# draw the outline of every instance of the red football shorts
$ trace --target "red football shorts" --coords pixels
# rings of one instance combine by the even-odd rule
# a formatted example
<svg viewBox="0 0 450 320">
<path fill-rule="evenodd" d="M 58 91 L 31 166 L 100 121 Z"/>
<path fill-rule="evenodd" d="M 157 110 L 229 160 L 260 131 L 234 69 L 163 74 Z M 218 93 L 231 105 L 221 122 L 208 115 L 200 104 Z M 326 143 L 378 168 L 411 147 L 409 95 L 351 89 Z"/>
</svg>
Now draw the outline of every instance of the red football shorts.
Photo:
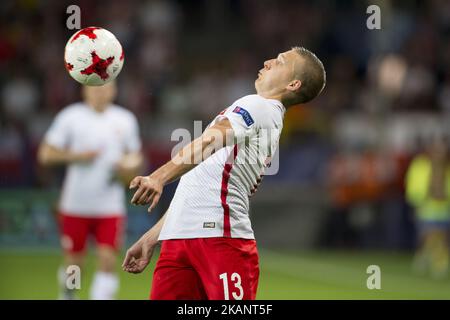
<svg viewBox="0 0 450 320">
<path fill-rule="evenodd" d="M 259 274 L 258 254 L 255 240 L 232 238 L 198 238 L 194 239 L 178 239 L 162 241 L 160 256 L 154 272 L 150 299 L 157 300 L 198 300 L 202 299 L 217 300 L 254 300 L 256 296 Z"/>
<path fill-rule="evenodd" d="M 79 253 L 84 251 L 86 244 L 89 235 L 94 235 L 97 245 L 103 245 L 108 246 L 116 250 L 119 250 L 122 244 L 123 232 L 124 234 L 125 217 L 116 215 L 103 217 L 86 217 L 74 216 L 62 213 L 60 213 L 61 243 L 63 249 L 68 252 L 75 253 Z"/>
</svg>

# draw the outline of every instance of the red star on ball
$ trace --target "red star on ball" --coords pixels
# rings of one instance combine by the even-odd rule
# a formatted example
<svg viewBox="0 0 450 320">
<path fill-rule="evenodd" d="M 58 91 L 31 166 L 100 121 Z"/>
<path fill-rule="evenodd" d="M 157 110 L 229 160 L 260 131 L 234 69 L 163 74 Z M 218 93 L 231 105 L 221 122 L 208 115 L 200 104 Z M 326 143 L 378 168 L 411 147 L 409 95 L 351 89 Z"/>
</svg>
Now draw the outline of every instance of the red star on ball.
<svg viewBox="0 0 450 320">
<path fill-rule="evenodd" d="M 65 61 L 65 66 L 68 71 L 72 71 L 73 67 L 73 65 Z"/>
<path fill-rule="evenodd" d="M 71 41 L 72 42 L 74 41 L 82 35 L 89 37 L 91 39 L 96 39 L 97 37 L 97 36 L 94 32 L 94 30 L 101 29 L 98 27 L 88 27 L 81 30 L 77 33 L 75 35 Z"/>
<path fill-rule="evenodd" d="M 107 67 L 113 62 L 114 58 L 113 56 L 106 59 L 102 59 L 97 55 L 95 51 L 93 51 L 92 53 L 91 51 L 92 60 L 92 64 L 85 69 L 80 72 L 82 74 L 91 75 L 89 74 L 96 73 L 102 80 L 106 80 L 109 76 L 107 72 L 106 71 Z"/>
</svg>

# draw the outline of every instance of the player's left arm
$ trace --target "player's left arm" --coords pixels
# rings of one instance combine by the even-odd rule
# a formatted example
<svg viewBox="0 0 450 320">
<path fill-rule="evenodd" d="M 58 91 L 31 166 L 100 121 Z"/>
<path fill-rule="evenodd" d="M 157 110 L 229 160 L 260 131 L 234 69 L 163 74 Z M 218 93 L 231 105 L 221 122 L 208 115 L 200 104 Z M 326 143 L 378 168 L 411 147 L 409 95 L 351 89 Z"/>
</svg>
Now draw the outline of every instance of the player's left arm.
<svg viewBox="0 0 450 320">
<path fill-rule="evenodd" d="M 142 152 L 142 142 L 140 138 L 138 121 L 133 114 L 129 113 L 128 117 L 124 116 L 123 119 L 125 126 L 124 134 L 125 136 L 123 140 L 125 152 L 115 165 L 115 177 L 124 184 L 127 186 L 134 177 L 141 173 L 142 167 L 144 162 L 144 158 Z"/>
<path fill-rule="evenodd" d="M 148 211 L 152 210 L 158 202 L 162 193 L 164 186 L 176 180 L 213 154 L 213 153 L 227 145 L 233 144 L 234 138 L 234 132 L 230 122 L 227 118 L 224 118 L 205 130 L 202 135 L 183 148 L 168 162 L 148 176 L 138 176 L 133 179 L 130 184 L 130 189 L 138 187 L 130 203 L 143 205 L 151 203 Z"/>
<path fill-rule="evenodd" d="M 130 183 L 133 178 L 134 177 L 139 174 L 142 169 L 143 161 L 143 156 L 141 150 L 136 152 L 131 152 L 124 154 L 115 167 L 115 175 L 120 181 L 126 185 Z"/>
</svg>

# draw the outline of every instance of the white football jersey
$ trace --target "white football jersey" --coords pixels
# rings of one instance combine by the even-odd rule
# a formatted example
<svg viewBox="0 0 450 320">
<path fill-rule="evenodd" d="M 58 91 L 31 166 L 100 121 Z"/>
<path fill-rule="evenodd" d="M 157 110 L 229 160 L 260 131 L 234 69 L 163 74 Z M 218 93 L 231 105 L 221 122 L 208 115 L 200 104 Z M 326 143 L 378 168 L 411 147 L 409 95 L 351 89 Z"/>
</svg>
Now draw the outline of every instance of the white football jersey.
<svg viewBox="0 0 450 320">
<path fill-rule="evenodd" d="M 223 111 L 211 122 L 209 126 L 224 118 L 228 119 L 233 129 L 236 144 L 222 148 L 181 177 L 176 192 L 168 209 L 165 221 L 158 240 L 192 238 L 224 237 L 254 239 L 254 235 L 249 216 L 249 198 L 254 193 L 271 158 L 278 147 L 279 138 L 282 130 L 285 109 L 280 101 L 264 98 L 258 95 L 248 95 L 236 101 L 229 107 Z"/>
<path fill-rule="evenodd" d="M 46 143 L 57 148 L 69 150 L 75 152 L 99 151 L 99 155 L 91 162 L 83 163 L 73 163 L 68 166 L 63 186 L 59 207 L 61 211 L 69 215 L 94 217 L 124 215 L 126 211 L 125 202 L 125 191 L 123 185 L 115 179 L 114 167 L 125 153 L 140 151 L 141 145 L 137 121 L 134 115 L 129 111 L 117 105 L 111 105 L 103 112 L 97 112 L 84 103 L 77 103 L 64 108 L 56 117 L 45 136 Z"/>
</svg>

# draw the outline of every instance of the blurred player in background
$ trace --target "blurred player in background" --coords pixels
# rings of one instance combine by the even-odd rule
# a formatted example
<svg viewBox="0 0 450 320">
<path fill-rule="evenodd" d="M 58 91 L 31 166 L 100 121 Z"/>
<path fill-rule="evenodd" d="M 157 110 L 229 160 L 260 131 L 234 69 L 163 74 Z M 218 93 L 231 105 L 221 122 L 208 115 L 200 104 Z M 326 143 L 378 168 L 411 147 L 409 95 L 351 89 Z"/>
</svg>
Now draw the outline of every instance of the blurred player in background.
<svg viewBox="0 0 450 320">
<path fill-rule="evenodd" d="M 118 289 L 119 283 L 115 268 L 117 252 L 121 246 L 124 233 L 126 212 L 124 186 L 138 173 L 142 163 L 141 144 L 137 120 L 131 112 L 112 103 L 116 96 L 117 87 L 114 81 L 98 87 L 83 86 L 83 102 L 73 104 L 63 109 L 56 117 L 39 148 L 38 158 L 41 165 L 68 165 L 59 205 L 59 213 L 61 232 L 61 244 L 64 251 L 64 264 L 58 271 L 58 278 L 60 286 L 60 299 L 75 299 L 74 290 L 66 289 L 66 266 L 73 265 L 83 267 L 86 243 L 89 236 L 94 236 L 97 244 L 98 270 L 95 274 L 90 292 L 91 299 L 113 299 Z"/>
<path fill-rule="evenodd" d="M 161 252 L 154 274 L 150 299 L 255 299 L 259 276 L 259 266 L 257 248 L 249 216 L 249 199 L 256 191 L 271 157 L 277 148 L 284 118 L 285 108 L 312 100 L 322 91 L 325 85 L 325 70 L 320 60 L 305 48 L 293 48 L 265 62 L 255 83 L 257 93 L 243 97 L 224 110 L 216 117 L 199 138 L 187 146 L 170 161 L 147 177 L 139 176 L 132 180 L 130 188 L 138 187 L 131 201 L 135 204 L 150 204 L 150 211 L 157 204 L 165 185 L 181 177 L 178 187 L 167 212 L 159 222 L 128 250 L 123 265 L 124 270 L 133 273 L 140 273 L 148 264 L 158 240 L 162 240 Z"/>
<path fill-rule="evenodd" d="M 448 276 L 449 264 L 449 244 L 450 218 L 450 155 L 448 141 L 444 137 L 438 136 L 433 139 L 426 153 L 416 156 L 413 160 L 407 172 L 406 191 L 407 198 L 411 205 L 415 207 L 417 225 L 419 232 L 419 245 L 414 260 L 413 267 L 415 271 L 422 274 L 429 273 L 436 278 L 442 278 Z"/>
</svg>

